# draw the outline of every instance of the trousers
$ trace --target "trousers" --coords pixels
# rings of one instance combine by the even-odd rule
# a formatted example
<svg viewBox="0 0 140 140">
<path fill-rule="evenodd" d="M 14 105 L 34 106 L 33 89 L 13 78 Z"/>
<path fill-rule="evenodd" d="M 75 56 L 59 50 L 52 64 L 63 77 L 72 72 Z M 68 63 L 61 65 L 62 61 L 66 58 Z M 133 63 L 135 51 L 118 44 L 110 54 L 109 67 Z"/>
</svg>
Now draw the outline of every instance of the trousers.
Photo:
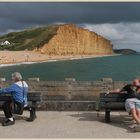
<svg viewBox="0 0 140 140">
<path fill-rule="evenodd" d="M 9 100 L 5 102 L 4 103 L 2 106 L 2 108 L 4 112 L 6 118 L 10 118 L 13 117 L 13 112 L 14 114 L 18 114 L 22 115 L 24 107 L 25 106 L 21 103 L 16 101 Z"/>
</svg>

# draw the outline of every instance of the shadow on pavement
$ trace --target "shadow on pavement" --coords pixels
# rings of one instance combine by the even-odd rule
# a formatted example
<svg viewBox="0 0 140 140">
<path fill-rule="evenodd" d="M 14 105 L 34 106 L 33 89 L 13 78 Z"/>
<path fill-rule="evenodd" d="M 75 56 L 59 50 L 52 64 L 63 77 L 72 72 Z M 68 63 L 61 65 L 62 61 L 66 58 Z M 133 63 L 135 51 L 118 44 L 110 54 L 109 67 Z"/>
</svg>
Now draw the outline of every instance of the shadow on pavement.
<svg viewBox="0 0 140 140">
<path fill-rule="evenodd" d="M 111 126 L 119 127 L 127 130 L 125 131 L 128 133 L 135 133 L 133 129 L 128 127 L 129 125 L 133 124 L 132 121 L 132 117 L 128 115 L 117 115 L 111 114 L 111 121 L 110 123 L 106 123 L 104 118 L 104 114 L 100 114 L 100 112 L 87 112 L 83 113 L 84 112 L 80 113 L 69 115 L 70 116 L 79 118 L 79 121 L 99 121 L 100 123 L 104 123 L 108 125 L 113 125 Z"/>
</svg>

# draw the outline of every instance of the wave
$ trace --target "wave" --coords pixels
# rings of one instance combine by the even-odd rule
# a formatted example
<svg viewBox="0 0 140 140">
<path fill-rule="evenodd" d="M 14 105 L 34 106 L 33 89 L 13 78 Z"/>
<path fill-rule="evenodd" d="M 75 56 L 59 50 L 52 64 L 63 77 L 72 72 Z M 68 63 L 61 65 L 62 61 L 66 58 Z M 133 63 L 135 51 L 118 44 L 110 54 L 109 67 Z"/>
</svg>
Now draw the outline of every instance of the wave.
<svg viewBox="0 0 140 140">
<path fill-rule="evenodd" d="M 16 66 L 18 65 L 29 64 L 41 63 L 52 62 L 61 61 L 59 60 L 46 60 L 48 61 L 44 61 L 32 62 L 23 62 L 11 64 L 0 64 L 0 68 L 3 67 Z"/>
<path fill-rule="evenodd" d="M 21 63 L 8 64 L 0 64 L 0 68 L 1 67 L 14 66 L 18 65 L 27 64 L 33 64 L 38 62 L 19 62 Z"/>
</svg>

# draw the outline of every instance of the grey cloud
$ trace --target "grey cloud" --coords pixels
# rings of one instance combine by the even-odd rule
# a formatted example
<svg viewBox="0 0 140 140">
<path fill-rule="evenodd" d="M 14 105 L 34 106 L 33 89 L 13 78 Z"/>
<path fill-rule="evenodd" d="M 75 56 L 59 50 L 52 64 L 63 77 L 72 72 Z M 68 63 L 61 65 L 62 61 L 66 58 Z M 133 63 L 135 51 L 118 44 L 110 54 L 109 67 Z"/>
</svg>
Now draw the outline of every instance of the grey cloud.
<svg viewBox="0 0 140 140">
<path fill-rule="evenodd" d="M 0 2 L 0 34 L 6 33 L 10 31 L 15 31 L 34 26 L 40 25 L 44 25 L 54 23 L 65 23 L 69 22 L 79 24 L 77 25 L 83 26 L 98 32 L 108 38 L 113 42 L 114 46 L 119 48 L 128 46 L 131 48 L 139 49 L 140 31 L 140 2 L 136 3 L 137 2 L 127 2 L 123 3 L 111 2 L 103 2 L 99 3 L 95 2 L 94 3 L 84 2 L 85 3 L 79 2 L 75 3 L 69 2 L 66 3 L 62 2 L 53 2 L 55 3 L 47 2 L 20 2 Z"/>
<path fill-rule="evenodd" d="M 140 31 L 139 26 L 140 28 L 140 22 L 136 22 L 138 23 L 117 23 L 101 24 L 85 24 L 81 26 L 85 28 L 86 28 L 92 31 L 94 31 L 103 36 L 106 38 L 110 39 L 112 42 L 114 46 L 114 48 L 130 48 L 135 50 L 140 51 Z M 137 32 L 136 30 L 137 28 Z"/>
<path fill-rule="evenodd" d="M 102 22 L 111 23 L 124 21 L 126 22 L 130 22 L 139 21 L 140 19 L 140 15 L 139 17 L 140 11 L 140 3 L 61 3 L 46 3 L 48 2 L 42 3 L 25 3 L 27 2 L 22 3 L 18 3 L 12 2 L 14 3 L 0 3 L 0 17 L 7 18 L 12 19 L 10 20 L 15 20 L 20 23 L 25 23 L 30 24 L 34 23 L 39 24 L 45 24 L 55 22 L 65 22 L 84 23 L 84 22 L 91 23 L 104 23 Z"/>
</svg>

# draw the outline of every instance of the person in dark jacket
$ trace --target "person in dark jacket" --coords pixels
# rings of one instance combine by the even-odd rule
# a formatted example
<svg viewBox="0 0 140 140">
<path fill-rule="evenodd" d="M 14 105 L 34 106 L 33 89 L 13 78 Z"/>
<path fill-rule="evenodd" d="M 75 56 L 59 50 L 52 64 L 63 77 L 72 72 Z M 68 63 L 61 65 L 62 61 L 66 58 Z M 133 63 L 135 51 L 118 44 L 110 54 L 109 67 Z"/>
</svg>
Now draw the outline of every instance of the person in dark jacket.
<svg viewBox="0 0 140 140">
<path fill-rule="evenodd" d="M 138 125 L 140 125 L 140 81 L 139 79 L 135 79 L 132 84 L 128 84 L 126 85 L 121 89 L 119 89 L 111 91 L 111 93 L 113 92 L 118 93 L 125 92 L 125 90 L 128 94 L 128 96 L 125 102 L 125 107 L 126 111 L 130 114 L 132 114 L 133 119 L 135 120 Z"/>
<path fill-rule="evenodd" d="M 22 81 L 22 75 L 18 72 L 14 72 L 12 75 L 12 79 L 14 83 L 10 86 L 6 88 L 1 88 L 0 90 L 0 94 L 3 94 L 8 93 L 12 95 L 12 99 L 8 101 L 7 101 L 3 104 L 2 108 L 4 112 L 6 119 L 3 123 L 2 121 L 2 125 L 5 126 L 11 125 L 15 124 L 15 119 L 13 118 L 12 111 L 12 103 L 15 103 L 18 107 L 20 109 L 21 115 L 23 110 L 23 109 L 26 105 L 27 107 L 27 100 L 28 86 L 26 82 L 24 81 Z"/>
</svg>

